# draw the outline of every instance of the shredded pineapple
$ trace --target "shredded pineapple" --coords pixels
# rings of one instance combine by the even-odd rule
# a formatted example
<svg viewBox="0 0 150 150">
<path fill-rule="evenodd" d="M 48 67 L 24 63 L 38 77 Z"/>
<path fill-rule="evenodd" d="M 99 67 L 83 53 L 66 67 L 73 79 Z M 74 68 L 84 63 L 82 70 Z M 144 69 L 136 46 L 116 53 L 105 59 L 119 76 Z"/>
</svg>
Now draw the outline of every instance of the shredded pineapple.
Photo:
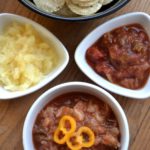
<svg viewBox="0 0 150 150">
<path fill-rule="evenodd" d="M 57 57 L 58 57 L 54 49 L 49 44 L 44 41 L 41 37 L 34 29 L 31 25 L 25 24 L 15 23 L 13 23 L 7 27 L 5 31 L 1 36 L 0 34 L 0 85 L 4 87 L 6 90 L 15 91 L 19 91 L 27 89 L 32 86 L 33 86 L 41 81 L 57 64 Z"/>
</svg>

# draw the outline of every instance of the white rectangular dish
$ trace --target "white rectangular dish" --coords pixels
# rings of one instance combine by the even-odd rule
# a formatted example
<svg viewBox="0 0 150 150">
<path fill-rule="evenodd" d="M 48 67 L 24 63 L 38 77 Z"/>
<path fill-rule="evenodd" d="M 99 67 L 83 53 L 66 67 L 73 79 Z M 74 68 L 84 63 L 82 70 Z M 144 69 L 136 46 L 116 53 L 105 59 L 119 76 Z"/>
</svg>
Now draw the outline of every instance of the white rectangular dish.
<svg viewBox="0 0 150 150">
<path fill-rule="evenodd" d="M 143 88 L 135 90 L 128 89 L 112 83 L 102 77 L 93 70 L 88 64 L 86 60 L 85 56 L 87 49 L 95 43 L 103 34 L 121 26 L 136 23 L 141 24 L 145 29 L 148 34 L 150 35 L 150 17 L 148 14 L 141 12 L 135 12 L 133 13 L 129 13 L 115 18 L 99 26 L 83 39 L 83 40 L 79 45 L 76 50 L 75 55 L 75 60 L 78 66 L 85 75 L 86 75 L 97 84 L 102 87 L 114 93 L 124 96 L 132 98 L 140 99 L 144 99 L 150 97 L 150 77 L 148 80 L 146 84 Z"/>
<path fill-rule="evenodd" d="M 69 56 L 67 50 L 64 46 L 58 39 L 57 37 L 56 37 L 49 31 L 45 28 L 39 24 L 31 20 L 24 17 L 12 14 L 5 13 L 1 13 L 3 14 L 0 14 L 0 33 L 1 35 L 5 27 L 6 26 L 14 22 L 22 23 L 25 24 L 29 24 L 33 26 L 43 39 L 45 39 L 47 43 L 50 43 L 55 50 L 58 56 L 58 64 L 43 80 L 39 83 L 28 89 L 23 91 L 19 91 L 13 92 L 5 90 L 3 87 L 0 87 L 0 99 L 2 100 L 11 99 L 19 97 L 32 93 L 41 88 L 47 84 L 55 78 L 64 70 L 67 65 L 69 60 Z"/>
</svg>

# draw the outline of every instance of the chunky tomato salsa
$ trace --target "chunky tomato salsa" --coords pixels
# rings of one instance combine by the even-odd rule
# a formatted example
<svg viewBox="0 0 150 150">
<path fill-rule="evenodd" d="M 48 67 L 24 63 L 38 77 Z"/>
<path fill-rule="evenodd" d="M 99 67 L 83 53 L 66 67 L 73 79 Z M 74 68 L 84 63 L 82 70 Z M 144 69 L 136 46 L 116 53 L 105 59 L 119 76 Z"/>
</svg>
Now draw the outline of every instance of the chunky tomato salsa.
<svg viewBox="0 0 150 150">
<path fill-rule="evenodd" d="M 150 70 L 150 41 L 148 36 L 144 28 L 139 24 L 133 24 L 129 25 L 126 25 L 113 30 L 109 32 L 104 34 L 98 41 L 87 50 L 86 55 L 86 59 L 89 65 L 99 74 L 111 82 L 130 89 L 138 89 L 143 87 L 146 83 L 149 76 Z"/>
<path fill-rule="evenodd" d="M 33 140 L 36 150 L 118 150 L 120 147 L 120 131 L 117 120 L 111 108 L 105 103 L 98 98 L 89 94 L 82 93 L 78 92 L 74 92 L 72 93 L 68 93 L 55 98 L 55 99 L 45 106 L 42 110 L 38 115 L 33 128 Z"/>
</svg>

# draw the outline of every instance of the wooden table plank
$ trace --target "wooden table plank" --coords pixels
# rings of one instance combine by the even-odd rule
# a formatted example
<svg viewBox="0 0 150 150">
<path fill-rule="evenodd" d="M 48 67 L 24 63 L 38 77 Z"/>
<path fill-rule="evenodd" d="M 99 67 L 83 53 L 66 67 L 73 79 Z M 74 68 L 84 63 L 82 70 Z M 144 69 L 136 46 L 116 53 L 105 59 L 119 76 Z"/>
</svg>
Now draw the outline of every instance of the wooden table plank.
<svg viewBox="0 0 150 150">
<path fill-rule="evenodd" d="M 46 86 L 40 90 L 34 93 L 24 97 L 16 99 L 12 101 L 0 101 L 0 150 L 23 150 L 22 141 L 22 130 L 25 117 L 28 111 L 32 104 L 43 92 L 52 87 L 56 85 L 64 82 L 73 81 L 82 81 L 94 83 L 90 80 L 79 70 L 74 61 L 74 53 L 75 49 L 81 40 L 92 30 L 97 26 L 102 23 L 114 17 L 128 12 L 139 11 L 143 11 L 150 14 L 150 0 L 144 0 L 141 1 L 137 0 L 133 0 L 126 6 L 117 12 L 111 15 L 104 18 L 91 21 L 75 23 L 69 22 L 57 21 L 45 18 L 35 13 L 21 5 L 18 1 L 10 0 L 8 1 L 4 0 L 0 0 L 0 13 L 4 12 L 8 12 L 18 14 L 29 18 L 38 22 L 44 26 L 56 35 L 64 44 L 67 48 L 70 56 L 70 60 L 69 64 L 63 73 L 56 78 L 56 79 Z M 135 150 L 149 150 L 150 145 L 149 140 L 150 142 L 150 98 L 144 101 L 140 101 L 132 100 L 129 98 L 124 97 L 113 94 L 113 96 L 117 99 L 124 109 L 127 116 L 129 123 L 131 140 L 130 138 L 130 148 L 128 149 Z"/>
</svg>

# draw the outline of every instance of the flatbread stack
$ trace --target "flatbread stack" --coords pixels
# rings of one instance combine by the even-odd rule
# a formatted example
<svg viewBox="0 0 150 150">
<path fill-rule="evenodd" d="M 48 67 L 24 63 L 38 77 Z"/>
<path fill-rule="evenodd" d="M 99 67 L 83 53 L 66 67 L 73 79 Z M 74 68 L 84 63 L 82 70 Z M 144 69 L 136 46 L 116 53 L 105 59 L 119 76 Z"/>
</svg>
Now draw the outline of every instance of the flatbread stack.
<svg viewBox="0 0 150 150">
<path fill-rule="evenodd" d="M 106 5 L 110 3 L 115 0 L 33 0 L 36 6 L 41 9 L 47 12 L 51 13 L 55 13 L 57 14 L 66 16 L 71 17 L 77 15 L 84 16 L 88 16 L 94 14 L 99 11 L 102 7 L 102 6 Z"/>
</svg>

